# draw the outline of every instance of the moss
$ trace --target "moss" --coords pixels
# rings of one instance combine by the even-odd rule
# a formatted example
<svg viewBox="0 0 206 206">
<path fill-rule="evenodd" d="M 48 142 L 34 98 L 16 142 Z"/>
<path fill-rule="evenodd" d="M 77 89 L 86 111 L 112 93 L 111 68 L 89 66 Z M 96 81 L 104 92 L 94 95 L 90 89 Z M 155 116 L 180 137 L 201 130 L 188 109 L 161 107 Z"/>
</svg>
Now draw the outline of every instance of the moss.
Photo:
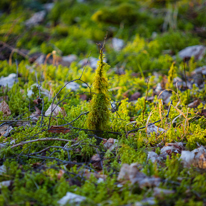
<svg viewBox="0 0 206 206">
<path fill-rule="evenodd" d="M 173 79 L 177 76 L 177 67 L 175 67 L 174 63 L 173 63 L 170 68 L 170 69 L 168 73 L 168 81 L 166 85 L 166 89 L 174 89 L 173 83 Z"/>
<path fill-rule="evenodd" d="M 57 1 L 55 4 L 55 5 L 51 11 L 49 15 L 49 18 L 55 25 L 59 19 L 61 15 L 62 11 L 65 11 L 65 8 L 69 8 L 72 5 L 73 1 L 74 0 L 68 0 L 70 1 L 63 0 L 65 1 Z"/>
<path fill-rule="evenodd" d="M 103 49 L 100 49 L 100 55 L 97 70 L 96 68 L 96 73 L 94 78 L 93 89 L 94 94 L 92 99 L 90 103 L 90 110 L 88 115 L 87 124 L 88 128 L 92 130 L 107 130 L 109 126 L 109 119 L 110 113 L 109 115 L 110 99 L 108 93 L 108 83 L 104 73 L 105 73 L 105 71 L 108 66 L 107 64 L 103 62 L 103 57 L 104 59 L 103 53 Z"/>
<path fill-rule="evenodd" d="M 73 36 L 71 36 L 64 39 L 58 40 L 60 41 L 55 42 L 55 46 L 60 49 L 63 53 L 63 55 L 73 54 L 82 55 L 82 56 L 86 54 L 87 52 L 91 52 L 91 54 L 96 54 L 97 52 L 97 47 L 96 45 L 91 43 L 87 38 L 83 37 L 84 38 L 80 38 Z"/>
<path fill-rule="evenodd" d="M 147 17 L 144 13 L 140 13 L 137 11 L 138 7 L 129 3 L 123 3 L 119 5 L 109 8 L 103 8 L 95 13 L 92 17 L 93 20 L 97 22 L 102 22 L 107 23 L 118 24 L 123 23 L 131 25 L 133 23 L 138 20 L 141 21 L 145 20 Z"/>
<path fill-rule="evenodd" d="M 201 103 L 197 108 L 188 108 L 188 104 L 198 99 L 205 103 L 206 87 L 201 90 L 195 85 L 190 89 L 182 92 L 176 89 L 173 84 L 173 77 L 182 77 L 184 65 L 178 57 L 174 66 L 172 56 L 177 54 L 180 50 L 188 46 L 205 43 L 196 32 L 205 22 L 203 7 L 196 2 L 179 1 L 175 3 L 178 7 L 177 30 L 162 32 L 162 27 L 165 17 L 166 2 L 158 3 L 154 1 L 116 0 L 100 2 L 89 0 L 82 3 L 75 1 L 57 1 L 42 23 L 31 28 L 26 28 L 24 22 L 36 11 L 43 7 L 46 0 L 37 1 L 30 4 L 25 0 L 21 2 L 11 0 L 1 2 L 0 7 L 3 13 L 0 17 L 1 24 L 0 35 L 0 40 L 13 47 L 32 49 L 29 54 L 39 51 L 47 54 L 55 49 L 62 55 L 77 54 L 79 58 L 68 67 L 64 67 L 60 65 L 32 65 L 25 61 L 20 61 L 20 56 L 15 53 L 12 58 L 13 62 L 18 60 L 18 66 L 19 82 L 11 88 L 0 88 L 0 93 L 9 105 L 12 115 L 5 118 L 0 111 L 0 120 L 20 119 L 28 122 L 28 126 L 17 126 L 16 122 L 10 122 L 13 128 L 9 137 L 0 137 L 0 142 L 7 145 L 0 150 L 0 160 L 6 167 L 8 173 L 0 175 L 0 181 L 12 180 L 12 184 L 9 188 L 3 187 L 0 192 L 0 205 L 58 205 L 57 201 L 69 191 L 89 198 L 81 205 L 134 205 L 137 201 L 141 201 L 145 198 L 152 196 L 153 188 L 140 189 L 137 185 L 132 186 L 126 183 L 120 188 L 117 176 L 123 163 L 138 163 L 140 171 L 151 177 L 155 176 L 161 178 L 160 188 L 173 190 L 176 192 L 166 197 L 155 199 L 157 205 L 203 205 L 205 198 L 205 173 L 194 168 L 184 168 L 179 159 L 179 155 L 174 155 L 158 164 L 154 164 L 147 160 L 148 151 L 155 151 L 160 154 L 161 145 L 172 142 L 183 142 L 188 150 L 196 149 L 198 144 L 206 146 L 205 136 L 206 122 L 205 117 L 197 115 L 206 107 Z M 85 94 L 88 100 L 91 96 L 89 88 L 84 88 L 81 81 L 76 81 L 80 86 L 79 90 L 74 92 L 65 88 L 58 94 L 54 102 L 64 109 L 66 116 L 60 114 L 56 117 L 51 117 L 50 126 L 64 125 L 71 130 L 65 134 L 48 132 L 49 117 L 45 117 L 35 123 L 29 122 L 29 117 L 35 110 L 33 101 L 39 96 L 39 90 L 34 86 L 32 96 L 28 97 L 27 92 L 36 81 L 54 97 L 66 82 L 79 78 L 81 74 L 81 79 L 92 86 L 92 94 L 95 93 L 91 102 L 81 100 L 80 95 Z M 104 62 L 102 52 L 96 73 L 87 65 L 82 75 L 82 68 L 76 63 L 81 59 L 90 56 L 94 57 L 98 55 L 96 43 L 104 39 L 106 31 L 108 31 L 108 42 L 105 49 L 105 55 L 111 68 Z M 163 74 L 168 75 L 168 83 L 166 87 L 173 90 L 171 98 L 173 102 L 168 118 L 162 118 L 168 113 L 168 105 L 164 105 L 155 95 L 153 102 L 145 101 L 145 95 L 152 96 L 158 83 L 165 81 Z M 104 148 L 87 130 L 88 128 L 106 130 L 117 132 L 122 135 L 117 135 L 109 133 L 103 136 L 107 138 L 114 138 L 118 140 L 118 147 L 111 151 Z M 93 174 L 88 180 L 84 175 L 90 172 L 96 172 L 94 165 L 90 161 L 92 156 L 96 153 L 100 154 L 103 161 L 102 171 L 98 171 L 98 176 L 103 174 L 107 176 L 104 182 L 99 183 Z M 155 125 L 167 131 L 159 136 L 153 134 L 148 137 L 145 127 L 132 134 L 125 135 L 128 131 L 145 126 L 147 121 L 154 122 L 161 119 Z M 68 152 L 62 149 L 66 143 L 58 141 L 42 141 L 30 143 L 11 149 L 10 141 L 15 140 L 15 144 L 35 139 L 41 139 L 46 137 L 72 140 L 67 144 Z M 0 61 L 0 75 L 5 77 L 17 71 L 16 64 L 10 64 L 6 61 Z M 193 57 L 185 67 L 187 77 L 192 78 L 191 74 L 195 68 L 206 65 L 205 59 L 196 62 Z M 110 44 L 112 37 L 122 38 L 125 42 L 125 47 L 119 51 L 114 51 Z M 44 104 L 39 104 L 38 108 L 45 113 L 53 101 L 41 93 Z M 128 102 L 128 98 L 137 91 L 141 93 L 141 97 L 135 102 Z M 80 165 L 61 164 L 58 159 L 78 163 L 86 162 L 86 165 Z M 3 48 L 1 58 L 9 59 L 10 53 L 9 48 Z M 110 100 L 115 101 L 117 109 L 110 111 Z M 114 66 L 123 69 L 125 73 L 121 75 L 117 74 Z M 92 122 L 91 116 L 99 119 Z M 58 175 L 62 169 L 66 173 Z M 57 158 L 45 160 L 44 157 Z M 151 78 L 147 86 L 147 77 Z M 27 155 L 35 153 L 32 158 Z M 48 148 L 44 153 L 39 151 Z M 91 111 L 88 115 L 82 114 Z M 174 125 L 170 123 L 175 119 Z M 155 8 L 150 5 L 155 3 Z M 158 75 L 152 72 L 158 71 Z"/>
<path fill-rule="evenodd" d="M 10 110 L 12 114 L 13 115 L 17 115 L 21 114 L 25 112 L 28 112 L 28 106 L 29 102 L 26 96 L 23 96 L 19 86 L 18 84 L 15 84 L 12 88 L 8 93 L 9 102 L 8 102 Z"/>
</svg>

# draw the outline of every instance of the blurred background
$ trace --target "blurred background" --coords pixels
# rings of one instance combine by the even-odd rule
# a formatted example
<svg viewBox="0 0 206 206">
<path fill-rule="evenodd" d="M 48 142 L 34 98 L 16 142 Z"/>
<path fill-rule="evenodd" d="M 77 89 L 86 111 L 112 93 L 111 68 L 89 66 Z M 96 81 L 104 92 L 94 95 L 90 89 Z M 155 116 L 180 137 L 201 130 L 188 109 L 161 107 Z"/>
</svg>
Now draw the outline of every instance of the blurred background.
<svg viewBox="0 0 206 206">
<path fill-rule="evenodd" d="M 205 45 L 206 31 L 206 1 L 200 0 L 165 1 L 161 0 L 76 0 L 0 0 L 0 60 L 9 60 L 12 52 L 12 58 L 19 61 L 26 59 L 31 63 L 45 59 L 47 55 L 55 51 L 56 56 L 60 57 L 59 63 L 68 66 L 72 61 L 81 60 L 89 56 L 93 59 L 95 65 L 98 54 L 98 43 L 102 43 L 106 37 L 106 46 L 105 50 L 106 60 L 111 66 L 123 67 L 136 71 L 145 70 L 152 71 L 156 69 L 168 69 L 172 62 L 172 56 L 177 55 L 179 51 L 189 46 L 196 45 Z"/>
</svg>

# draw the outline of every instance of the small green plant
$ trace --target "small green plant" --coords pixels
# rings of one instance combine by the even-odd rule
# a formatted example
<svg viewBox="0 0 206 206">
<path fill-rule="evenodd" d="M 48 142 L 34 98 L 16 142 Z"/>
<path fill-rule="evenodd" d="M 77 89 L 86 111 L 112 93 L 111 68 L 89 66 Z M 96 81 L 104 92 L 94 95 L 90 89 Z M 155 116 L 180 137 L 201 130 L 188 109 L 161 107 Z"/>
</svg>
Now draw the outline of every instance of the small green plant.
<svg viewBox="0 0 206 206">
<path fill-rule="evenodd" d="M 103 61 L 104 57 L 103 52 L 103 46 L 100 50 L 100 54 L 99 59 L 98 66 L 96 70 L 95 78 L 93 86 L 94 90 L 93 89 L 94 94 L 92 99 L 90 103 L 90 111 L 88 115 L 87 124 L 88 128 L 92 130 L 104 130 L 108 128 L 109 116 L 110 116 L 109 111 L 110 104 L 108 92 L 108 83 L 107 79 L 104 75 L 105 70 L 109 66 L 104 62 Z"/>
<path fill-rule="evenodd" d="M 168 89 L 172 89 L 173 87 L 173 80 L 177 75 L 177 70 L 176 72 L 177 68 L 175 65 L 175 62 L 173 62 L 168 73 L 168 81 L 166 85 L 167 90 Z"/>
</svg>

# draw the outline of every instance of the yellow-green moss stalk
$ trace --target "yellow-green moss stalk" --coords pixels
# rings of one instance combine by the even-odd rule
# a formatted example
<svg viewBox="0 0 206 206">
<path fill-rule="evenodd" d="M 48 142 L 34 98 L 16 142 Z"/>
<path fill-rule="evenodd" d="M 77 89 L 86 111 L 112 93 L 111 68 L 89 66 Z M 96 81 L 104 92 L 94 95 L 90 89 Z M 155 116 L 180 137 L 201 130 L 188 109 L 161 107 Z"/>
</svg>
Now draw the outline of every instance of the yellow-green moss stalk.
<svg viewBox="0 0 206 206">
<path fill-rule="evenodd" d="M 100 54 L 98 64 L 98 66 L 96 70 L 95 77 L 93 85 L 93 91 L 92 91 L 94 94 L 90 103 L 90 109 L 87 120 L 87 127 L 92 130 L 107 130 L 109 126 L 109 122 L 110 110 L 109 112 L 110 104 L 110 99 L 108 93 L 108 83 L 107 79 L 104 74 L 107 67 L 108 69 L 109 65 L 104 62 L 103 61 L 104 57 L 102 49 L 100 49 Z"/>
</svg>

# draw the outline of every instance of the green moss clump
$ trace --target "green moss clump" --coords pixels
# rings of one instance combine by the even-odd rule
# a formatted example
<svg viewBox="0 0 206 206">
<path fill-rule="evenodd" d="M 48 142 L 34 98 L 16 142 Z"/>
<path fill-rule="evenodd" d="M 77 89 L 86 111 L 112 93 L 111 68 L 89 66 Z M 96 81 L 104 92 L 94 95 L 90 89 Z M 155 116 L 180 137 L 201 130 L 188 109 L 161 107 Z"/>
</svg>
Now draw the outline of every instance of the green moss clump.
<svg viewBox="0 0 206 206">
<path fill-rule="evenodd" d="M 124 23 L 128 25 L 130 25 L 134 23 L 135 21 L 139 20 L 143 20 L 147 19 L 147 16 L 142 13 L 138 12 L 138 7 L 129 3 L 122 3 L 122 4 L 110 8 L 106 7 L 99 10 L 92 16 L 92 20 L 97 21 L 95 22 L 108 23 L 117 24 Z"/>
<path fill-rule="evenodd" d="M 108 128 L 108 124 L 110 113 L 109 115 L 109 110 L 110 104 L 108 92 L 108 83 L 106 77 L 104 77 L 104 74 L 105 70 L 108 66 L 107 64 L 103 62 L 103 57 L 104 59 L 103 53 L 103 49 L 100 49 L 100 55 L 98 64 L 98 68 L 96 70 L 95 80 L 93 86 L 94 90 L 94 94 L 92 99 L 90 103 L 90 110 L 87 121 L 87 125 L 89 129 L 94 130 L 104 130 Z"/>
</svg>

